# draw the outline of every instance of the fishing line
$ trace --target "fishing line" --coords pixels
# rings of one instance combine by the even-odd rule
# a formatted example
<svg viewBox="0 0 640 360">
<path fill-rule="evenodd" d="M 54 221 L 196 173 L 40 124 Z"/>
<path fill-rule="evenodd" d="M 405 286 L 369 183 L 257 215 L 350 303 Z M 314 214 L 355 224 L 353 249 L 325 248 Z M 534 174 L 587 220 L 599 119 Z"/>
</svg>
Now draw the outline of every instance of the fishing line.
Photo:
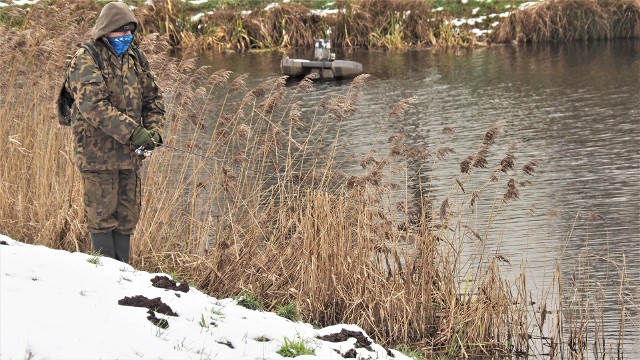
<svg viewBox="0 0 640 360">
<path fill-rule="evenodd" d="M 227 160 L 208 155 L 204 155 L 199 153 L 187 150 L 164 144 L 163 144 L 158 147 L 162 148 L 166 148 L 169 150 L 180 152 L 198 157 L 215 161 L 227 166 L 234 168 L 239 168 L 240 165 L 231 163 Z M 361 205 L 368 206 L 374 208 L 378 210 L 387 210 L 379 205 L 375 205 L 368 202 L 362 201 L 355 199 L 351 199 L 349 200 Z M 320 189 L 305 185 L 300 180 L 299 186 L 307 190 L 319 191 Z M 273 179 L 280 177 L 279 176 L 276 171 L 266 177 L 264 180 L 267 181 Z M 255 171 L 248 168 L 244 168 L 245 171 L 251 173 L 255 175 L 260 174 Z M 336 186 L 328 189 L 332 193 L 339 189 L 340 186 Z M 336 194 L 332 194 L 346 201 L 347 197 Z M 288 159 L 282 158 L 283 161 Z M 264 192 L 266 195 L 267 191 Z"/>
</svg>

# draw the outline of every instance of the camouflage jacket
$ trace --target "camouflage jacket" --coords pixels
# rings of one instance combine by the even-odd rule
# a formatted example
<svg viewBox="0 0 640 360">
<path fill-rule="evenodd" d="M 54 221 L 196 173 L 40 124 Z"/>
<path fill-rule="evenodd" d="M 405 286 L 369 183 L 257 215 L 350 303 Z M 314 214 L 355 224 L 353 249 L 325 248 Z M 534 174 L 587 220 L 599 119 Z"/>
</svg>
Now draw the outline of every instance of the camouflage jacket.
<svg viewBox="0 0 640 360">
<path fill-rule="evenodd" d="M 116 56 L 111 47 L 103 37 L 94 41 L 105 66 L 101 71 L 89 52 L 83 48 L 78 50 L 68 69 L 67 89 L 75 99 L 71 112 L 76 160 L 76 166 L 81 170 L 138 169 L 142 161 L 135 153 L 135 146 L 128 141 L 135 128 L 141 125 L 148 129 L 162 134 L 164 107 L 162 96 L 152 74 L 141 65 L 134 52 L 130 49 L 120 57 Z"/>
</svg>

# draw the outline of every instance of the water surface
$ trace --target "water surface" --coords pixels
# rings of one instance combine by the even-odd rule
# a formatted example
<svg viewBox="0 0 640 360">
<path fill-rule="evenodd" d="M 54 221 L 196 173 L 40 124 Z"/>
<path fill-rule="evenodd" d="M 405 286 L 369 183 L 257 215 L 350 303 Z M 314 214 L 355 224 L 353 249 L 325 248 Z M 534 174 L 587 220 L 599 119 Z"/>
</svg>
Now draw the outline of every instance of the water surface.
<svg viewBox="0 0 640 360">
<path fill-rule="evenodd" d="M 622 291 L 631 316 L 626 325 L 626 355 L 640 356 L 640 326 L 638 316 L 640 290 L 640 41 L 550 46 L 512 46 L 444 51 L 425 50 L 400 52 L 368 51 L 338 52 L 338 58 L 359 61 L 372 78 L 361 91 L 360 107 L 356 114 L 341 124 L 341 144 L 354 153 L 366 153 L 375 147 L 381 156 L 388 150 L 388 137 L 403 133 L 409 144 L 436 148 L 446 144 L 456 151 L 445 160 L 437 163 L 412 164 L 412 170 L 430 175 L 427 185 L 410 174 L 408 187 L 415 192 L 426 186 L 436 199 L 436 204 L 447 196 L 456 178 L 463 181 L 468 192 L 484 183 L 490 171 L 475 171 L 471 177 L 460 173 L 459 162 L 477 149 L 486 131 L 498 120 L 507 120 L 493 150 L 498 162 L 513 141 L 521 142 L 515 154 L 517 169 L 532 158 L 540 161 L 535 176 L 527 176 L 521 172 L 502 175 L 501 183 L 510 176 L 519 181 L 529 180 L 530 184 L 519 186 L 520 200 L 510 202 L 507 209 L 496 217 L 487 241 L 490 253 L 510 260 L 503 267 L 505 271 L 519 272 L 521 264 L 526 264 L 529 287 L 535 298 L 542 297 L 557 264 L 563 269 L 566 284 L 576 277 L 585 279 L 582 288 L 586 294 L 597 292 L 605 297 L 604 319 L 606 332 L 614 334 L 619 323 L 619 282 L 622 269 L 628 284 Z M 211 54 L 202 59 L 215 69 L 227 69 L 239 74 L 248 73 L 254 83 L 279 74 L 280 53 L 257 54 Z M 319 83 L 312 92 L 301 99 L 303 108 L 310 112 L 317 106 L 318 99 L 328 92 L 345 89 L 349 81 Z M 495 187 L 484 200 L 487 205 L 476 212 L 478 230 L 486 225 L 492 197 L 501 200 L 505 187 Z M 390 121 L 387 115 L 395 103 L 410 96 L 418 99 L 402 119 Z M 347 157 L 341 160 L 345 171 L 359 171 L 358 161 Z M 289 57 L 311 58 L 312 51 L 289 51 Z M 454 134 L 443 133 L 445 126 L 454 129 Z"/>
</svg>

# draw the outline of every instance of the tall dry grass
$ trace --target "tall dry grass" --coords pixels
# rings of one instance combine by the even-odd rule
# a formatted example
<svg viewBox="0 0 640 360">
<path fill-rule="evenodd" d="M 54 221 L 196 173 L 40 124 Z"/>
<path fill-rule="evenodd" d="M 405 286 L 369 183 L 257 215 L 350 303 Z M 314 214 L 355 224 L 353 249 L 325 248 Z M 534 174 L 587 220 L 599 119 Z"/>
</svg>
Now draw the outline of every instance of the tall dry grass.
<svg viewBox="0 0 640 360">
<path fill-rule="evenodd" d="M 599 301 L 579 294 L 581 283 L 567 284 L 560 264 L 542 299 L 532 299 L 525 267 L 505 277 L 508 260 L 484 247 L 499 215 L 507 215 L 510 202 L 518 200 L 521 188 L 535 175 L 536 159 L 516 159 L 514 143 L 501 155 L 495 148 L 506 123 L 499 121 L 488 130 L 472 154 L 458 154 L 447 144 L 422 148 L 405 145 L 401 136 L 390 137 L 388 151 L 374 149 L 361 161 L 362 171 L 345 174 L 339 170 L 345 149 L 340 144 L 341 125 L 358 109 L 358 97 L 369 76 L 359 76 L 345 89 L 323 96 L 314 112 L 303 112 L 297 99 L 314 87 L 310 78 L 288 88 L 283 77 L 269 79 L 249 90 L 246 76 L 196 66 L 196 58 L 187 53 L 182 59 L 166 55 L 171 39 L 153 34 L 139 39 L 166 95 L 168 113 L 164 148 L 158 149 L 146 163 L 143 187 L 143 215 L 133 240 L 132 264 L 142 270 L 167 272 L 215 296 L 233 296 L 247 291 L 258 295 L 269 309 L 294 301 L 298 304 L 304 320 L 316 324 L 357 323 L 376 339 L 388 345 L 409 344 L 429 354 L 442 354 L 451 357 L 550 354 L 554 357 L 583 357 L 594 340 L 609 355 L 622 335 L 611 338 L 602 335 L 603 319 L 589 309 Z M 0 155 L 0 231 L 22 241 L 74 251 L 90 251 L 82 218 L 82 187 L 74 167 L 69 130 L 57 125 L 53 106 L 65 61 L 87 35 L 98 9 L 85 9 L 80 19 L 70 19 L 67 15 L 80 9 L 81 1 L 34 6 L 22 32 L 0 27 L 0 81 L 7 86 L 0 95 L 0 133 L 5 145 Z M 408 178 L 421 175 L 411 170 L 424 164 L 434 166 L 451 156 L 460 156 L 460 172 L 444 199 L 432 199 L 427 192 L 415 194 L 393 180 L 392 173 L 402 173 Z M 621 330 L 633 301 L 627 295 L 624 264 L 616 264 L 620 282 Z M 483 199 L 493 205 L 486 224 L 471 224 L 467 218 Z M 390 107 L 388 121 L 400 120 L 417 99 L 408 98 Z M 470 243 L 477 249 L 470 256 L 465 253 Z M 586 272 L 589 264 L 578 264 Z M 470 180 L 483 179 L 479 186 Z M 428 174 L 421 182 L 429 184 Z"/>
<path fill-rule="evenodd" d="M 491 37 L 494 42 L 507 42 L 511 41 L 536 43 L 543 42 L 564 42 L 584 40 L 619 39 L 640 38 L 640 0 L 548 0 L 534 6 L 521 11 L 515 11 L 498 25 Z"/>
<path fill-rule="evenodd" d="M 441 41 L 447 33 L 439 28 L 444 23 L 441 17 L 432 18 L 430 3 L 418 0 L 405 0 L 380 2 L 369 0 L 339 1 L 336 5 L 338 13 L 325 16 L 313 14 L 310 9 L 302 4 L 294 3 L 282 3 L 268 10 L 254 8 L 248 15 L 234 10 L 222 10 L 206 14 L 194 22 L 187 20 L 183 3 L 170 0 L 165 0 L 142 6 L 140 11 L 143 28 L 158 32 L 170 34 L 171 43 L 183 48 L 194 47 L 201 49 L 230 50 L 271 49 L 297 47 L 312 47 L 316 38 L 329 38 L 336 47 L 360 47 L 393 49 L 446 43 Z M 459 42 L 465 44 L 463 37 Z M 332 35 L 326 32 L 331 29 Z"/>
<path fill-rule="evenodd" d="M 140 11 L 143 29 L 168 34 L 171 45 L 183 48 L 195 47 L 201 49 L 231 50 L 270 49 L 313 46 L 314 39 L 329 37 L 334 46 L 346 48 L 359 47 L 381 49 L 405 49 L 411 47 L 431 46 L 448 47 L 486 45 L 486 41 L 479 41 L 468 26 L 454 27 L 438 12 L 432 13 L 430 2 L 418 0 L 381 1 L 369 0 L 344 0 L 336 2 L 337 13 L 324 16 L 314 14 L 305 5 L 293 3 L 282 3 L 268 10 L 256 9 L 247 14 L 232 10 L 223 10 L 204 15 L 194 22 L 187 18 L 184 2 L 165 0 L 142 6 Z M 640 34 L 640 0 L 549 0 L 523 10 L 518 10 L 501 20 L 489 37 L 491 42 L 549 42 L 587 40 L 637 38 Z M 329 28 L 333 33 L 327 35 Z"/>
<path fill-rule="evenodd" d="M 27 14 L 26 10 L 11 8 L 9 15 L 26 19 L 22 25 L 25 30 L 19 32 L 2 26 L 0 33 L 3 49 L 0 62 L 3 89 L 1 93 L 0 130 L 4 145 L 0 155 L 0 172 L 2 176 L 0 187 L 0 196 L 3 200 L 0 206 L 0 220 L 2 231 L 19 239 L 45 243 L 72 250 L 87 250 L 79 220 L 81 216 L 81 183 L 77 173 L 73 169 L 73 153 L 67 145 L 70 140 L 69 133 L 57 127 L 54 105 L 61 82 L 61 74 L 66 62 L 65 56 L 79 45 L 98 9 L 97 5 L 89 6 L 83 1 L 70 1 L 64 8 L 37 6 Z M 78 19 L 68 17 L 69 13 L 78 14 Z M 50 17 L 58 21 L 49 22 Z"/>
</svg>

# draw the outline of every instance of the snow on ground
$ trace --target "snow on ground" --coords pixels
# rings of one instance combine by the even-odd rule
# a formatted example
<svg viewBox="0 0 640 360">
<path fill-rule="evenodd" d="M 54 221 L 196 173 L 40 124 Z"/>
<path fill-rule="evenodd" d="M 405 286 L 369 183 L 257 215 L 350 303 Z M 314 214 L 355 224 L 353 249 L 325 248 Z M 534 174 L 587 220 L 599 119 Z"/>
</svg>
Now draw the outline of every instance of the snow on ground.
<svg viewBox="0 0 640 360">
<path fill-rule="evenodd" d="M 289 321 L 272 313 L 250 310 L 240 306 L 232 299 L 216 299 L 192 288 L 186 289 L 172 282 L 167 274 L 154 274 L 136 270 L 130 266 L 109 258 L 98 258 L 82 253 L 74 253 L 21 243 L 0 234 L 0 359 L 260 359 L 283 359 L 278 352 L 285 342 L 303 342 L 316 355 L 302 355 L 298 359 L 340 359 L 348 352 L 360 359 L 410 359 L 398 351 L 386 349 L 374 343 L 367 347 L 356 346 L 356 337 L 360 337 L 359 342 L 367 342 L 368 337 L 359 326 L 343 324 L 317 329 L 306 323 Z M 169 306 L 165 309 L 152 306 L 156 311 L 143 307 L 119 305 L 143 299 L 140 295 Z M 346 335 L 334 342 L 322 340 L 318 337 L 342 332 Z M 158 287 L 156 280 L 165 278 L 165 287 Z M 161 325 L 166 321 L 169 327 L 155 326 L 148 318 Z M 177 317 L 160 313 L 176 313 Z"/>
</svg>

